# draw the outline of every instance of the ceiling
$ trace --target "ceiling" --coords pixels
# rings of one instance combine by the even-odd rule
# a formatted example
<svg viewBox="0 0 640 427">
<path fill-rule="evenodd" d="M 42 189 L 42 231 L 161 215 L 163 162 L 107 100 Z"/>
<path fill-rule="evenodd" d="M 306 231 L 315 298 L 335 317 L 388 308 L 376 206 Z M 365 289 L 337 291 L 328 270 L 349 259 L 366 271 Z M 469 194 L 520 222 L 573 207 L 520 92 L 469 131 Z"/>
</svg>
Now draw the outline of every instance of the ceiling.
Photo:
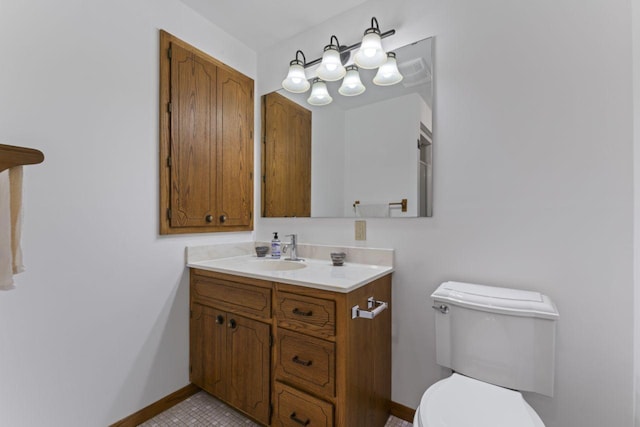
<svg viewBox="0 0 640 427">
<path fill-rule="evenodd" d="M 310 7 L 305 7 L 306 3 L 298 0 L 180 0 L 184 3 L 226 32 L 233 36 L 254 50 L 258 51 L 282 41 L 319 24 L 352 8 L 366 2 L 366 0 L 323 0 L 321 4 L 315 3 L 309 3 Z"/>
</svg>

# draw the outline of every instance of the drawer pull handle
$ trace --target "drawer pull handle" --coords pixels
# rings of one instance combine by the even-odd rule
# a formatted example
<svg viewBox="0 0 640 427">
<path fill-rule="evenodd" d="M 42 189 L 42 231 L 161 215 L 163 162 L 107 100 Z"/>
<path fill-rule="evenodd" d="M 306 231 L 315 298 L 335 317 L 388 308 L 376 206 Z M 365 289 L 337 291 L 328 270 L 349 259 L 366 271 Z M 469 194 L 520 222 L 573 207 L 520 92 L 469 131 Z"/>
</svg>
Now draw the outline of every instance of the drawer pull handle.
<svg viewBox="0 0 640 427">
<path fill-rule="evenodd" d="M 297 423 L 301 425 L 306 426 L 310 424 L 310 419 L 302 420 L 298 418 L 297 417 L 295 412 L 294 412 L 290 414 L 290 419 Z"/>
<path fill-rule="evenodd" d="M 216 323 L 220 325 L 224 323 L 224 317 L 221 315 L 217 315 L 216 318 Z"/>
<path fill-rule="evenodd" d="M 300 359 L 297 355 L 292 358 L 292 360 L 293 362 L 307 367 L 312 365 L 312 361 L 310 360 L 306 360 Z"/>
<path fill-rule="evenodd" d="M 310 310 L 305 312 L 298 309 L 299 308 L 295 308 L 292 310 L 293 314 L 300 316 L 304 316 L 307 317 L 312 316 L 313 312 Z"/>
<path fill-rule="evenodd" d="M 234 329 L 238 326 L 237 325 L 235 319 L 230 319 L 228 323 L 229 328 Z"/>
</svg>

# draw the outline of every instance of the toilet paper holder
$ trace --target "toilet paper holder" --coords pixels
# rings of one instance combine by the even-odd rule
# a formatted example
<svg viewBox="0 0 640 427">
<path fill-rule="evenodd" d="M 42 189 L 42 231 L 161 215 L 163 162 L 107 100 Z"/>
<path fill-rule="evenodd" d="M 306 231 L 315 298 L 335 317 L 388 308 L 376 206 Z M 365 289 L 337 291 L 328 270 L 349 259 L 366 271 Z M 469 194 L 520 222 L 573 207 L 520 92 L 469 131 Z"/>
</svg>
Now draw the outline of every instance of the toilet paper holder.
<svg viewBox="0 0 640 427">
<path fill-rule="evenodd" d="M 388 308 L 388 304 L 387 302 L 375 300 L 373 297 L 369 297 L 367 300 L 368 309 L 374 309 L 370 311 L 360 309 L 359 305 L 353 306 L 351 310 L 352 318 L 353 319 L 359 318 L 372 319 Z"/>
</svg>

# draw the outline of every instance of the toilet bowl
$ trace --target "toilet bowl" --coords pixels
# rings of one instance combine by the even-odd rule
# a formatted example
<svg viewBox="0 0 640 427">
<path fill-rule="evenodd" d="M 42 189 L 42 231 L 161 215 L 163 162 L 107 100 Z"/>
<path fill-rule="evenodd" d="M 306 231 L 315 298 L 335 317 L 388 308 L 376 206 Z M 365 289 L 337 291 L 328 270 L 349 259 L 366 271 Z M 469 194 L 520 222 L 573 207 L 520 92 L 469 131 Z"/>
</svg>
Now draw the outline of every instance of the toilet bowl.
<svg viewBox="0 0 640 427">
<path fill-rule="evenodd" d="M 413 424 L 414 427 L 544 427 L 543 422 L 534 410 L 527 403 L 519 392 L 500 387 L 455 373 L 449 377 L 434 384 L 423 394 L 419 407 L 417 408 Z"/>
</svg>

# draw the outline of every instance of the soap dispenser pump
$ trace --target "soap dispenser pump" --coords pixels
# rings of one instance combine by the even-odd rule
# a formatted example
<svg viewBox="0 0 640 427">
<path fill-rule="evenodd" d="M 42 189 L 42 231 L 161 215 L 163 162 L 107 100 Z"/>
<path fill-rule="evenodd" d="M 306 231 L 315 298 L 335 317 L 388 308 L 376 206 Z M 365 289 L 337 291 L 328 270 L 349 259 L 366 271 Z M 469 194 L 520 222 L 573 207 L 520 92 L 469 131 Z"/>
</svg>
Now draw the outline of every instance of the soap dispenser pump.
<svg viewBox="0 0 640 427">
<path fill-rule="evenodd" d="M 275 232 L 273 234 L 274 236 L 271 242 L 271 257 L 277 259 L 279 259 L 281 255 L 281 243 L 279 239 L 278 238 L 278 234 L 279 233 Z"/>
</svg>

